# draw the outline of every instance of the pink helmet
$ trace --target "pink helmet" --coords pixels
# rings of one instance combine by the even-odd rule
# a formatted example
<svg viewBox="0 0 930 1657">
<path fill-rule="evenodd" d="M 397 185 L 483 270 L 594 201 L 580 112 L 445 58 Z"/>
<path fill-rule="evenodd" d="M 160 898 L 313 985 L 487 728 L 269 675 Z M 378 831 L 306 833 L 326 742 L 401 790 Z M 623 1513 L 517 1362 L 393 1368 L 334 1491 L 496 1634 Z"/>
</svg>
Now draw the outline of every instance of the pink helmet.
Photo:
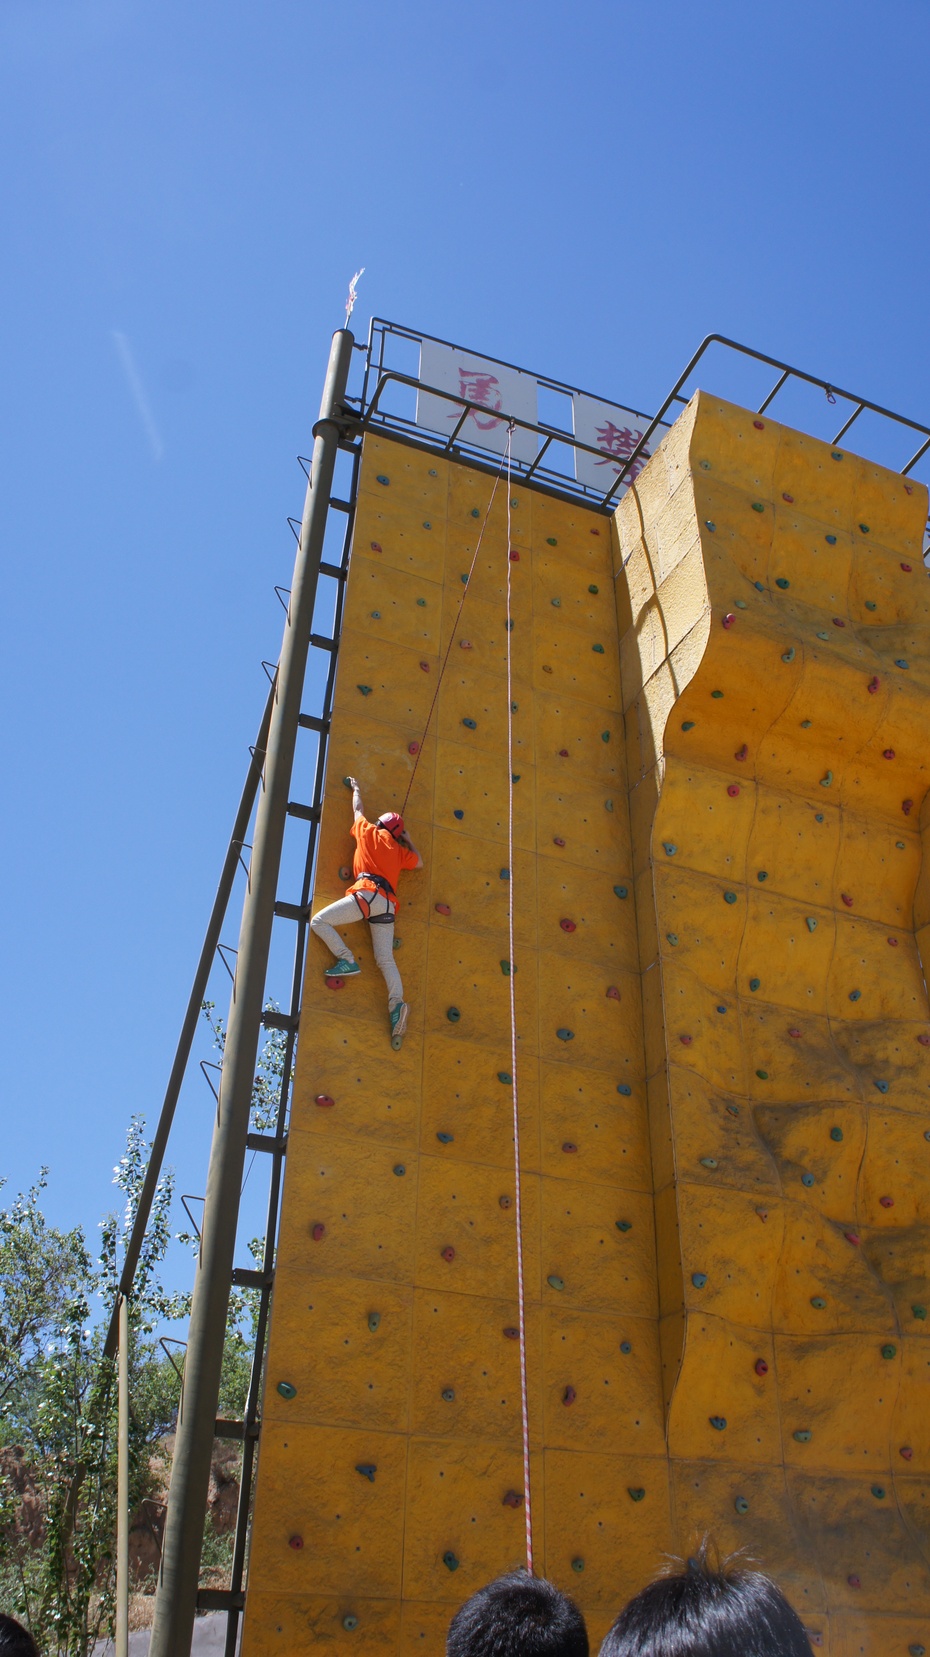
<svg viewBox="0 0 930 1657">
<path fill-rule="evenodd" d="M 404 831 L 404 820 L 397 812 L 385 812 L 378 819 L 378 825 L 388 831 L 394 838 L 398 838 Z"/>
</svg>

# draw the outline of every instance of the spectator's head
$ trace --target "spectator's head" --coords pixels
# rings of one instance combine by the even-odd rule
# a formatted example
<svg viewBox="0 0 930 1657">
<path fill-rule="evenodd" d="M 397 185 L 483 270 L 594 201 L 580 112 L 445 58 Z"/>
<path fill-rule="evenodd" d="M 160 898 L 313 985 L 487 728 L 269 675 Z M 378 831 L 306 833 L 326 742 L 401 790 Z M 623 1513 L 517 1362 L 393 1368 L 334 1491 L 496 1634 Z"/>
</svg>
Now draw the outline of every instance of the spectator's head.
<svg viewBox="0 0 930 1657">
<path fill-rule="evenodd" d="M 0 1612 L 0 1657 L 39 1657 L 38 1649 L 31 1635 L 14 1619 Z"/>
<path fill-rule="evenodd" d="M 446 1648 L 447 1657 L 588 1657 L 589 1645 L 583 1617 L 572 1601 L 552 1584 L 520 1570 L 501 1576 L 473 1595 L 456 1614 L 450 1626 Z"/>
<path fill-rule="evenodd" d="M 600 1657 L 810 1657 L 810 1644 L 801 1621 L 777 1586 L 765 1574 L 712 1560 L 706 1539 L 696 1557 L 689 1559 L 683 1568 L 662 1576 L 642 1590 L 618 1616 L 600 1648 Z"/>
</svg>

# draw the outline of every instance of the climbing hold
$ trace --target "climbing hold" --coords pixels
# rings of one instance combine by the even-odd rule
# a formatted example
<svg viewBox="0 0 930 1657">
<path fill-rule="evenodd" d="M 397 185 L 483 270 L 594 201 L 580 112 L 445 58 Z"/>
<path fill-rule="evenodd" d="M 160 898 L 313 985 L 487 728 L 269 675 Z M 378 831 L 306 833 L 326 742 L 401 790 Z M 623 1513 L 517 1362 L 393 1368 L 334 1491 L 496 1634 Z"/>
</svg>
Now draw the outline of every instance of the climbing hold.
<svg viewBox="0 0 930 1657">
<path fill-rule="evenodd" d="M 428 661 L 421 660 L 419 664 L 420 670 L 428 673 L 430 670 L 430 665 Z"/>
<path fill-rule="evenodd" d="M 895 665 L 901 669 L 908 670 L 909 666 L 908 662 L 904 659 L 895 659 Z"/>
<path fill-rule="evenodd" d="M 368 1314 L 367 1324 L 370 1332 L 375 1332 L 379 1327 L 381 1319 L 381 1313 L 374 1311 Z"/>
<path fill-rule="evenodd" d="M 744 761 L 748 756 L 748 746 L 744 743 L 734 754 L 734 759 L 738 761 Z"/>
<path fill-rule="evenodd" d="M 927 1313 L 926 1307 L 920 1304 L 914 1304 L 911 1308 L 913 1316 L 920 1321 L 926 1321 Z"/>
<path fill-rule="evenodd" d="M 913 800 L 901 800 L 901 809 L 904 813 L 905 817 L 909 817 L 914 808 L 914 804 Z"/>
<path fill-rule="evenodd" d="M 332 1108 L 335 1104 L 334 1098 L 326 1094 L 321 1093 L 315 1097 L 315 1102 L 319 1108 Z"/>
<path fill-rule="evenodd" d="M 873 676 L 868 683 L 867 688 L 869 694 L 875 694 L 880 685 L 880 681 L 877 676 Z"/>
<path fill-rule="evenodd" d="M 604 654 L 604 649 L 603 645 L 597 643 L 592 646 L 593 653 Z"/>
<path fill-rule="evenodd" d="M 341 990 L 345 987 L 346 979 L 343 977 L 334 978 L 334 977 L 325 976 L 326 987 L 333 991 Z"/>
<path fill-rule="evenodd" d="M 870 601 L 866 600 L 865 605 L 866 609 L 870 611 L 875 611 L 877 607 L 876 603 L 874 601 Z"/>
<path fill-rule="evenodd" d="M 848 999 L 853 1002 L 858 1001 L 861 997 L 861 991 L 857 989 L 849 993 Z"/>
<path fill-rule="evenodd" d="M 571 1154 L 577 1153 L 578 1147 L 575 1143 L 567 1141 L 562 1144 L 562 1153 Z"/>
<path fill-rule="evenodd" d="M 761 980 L 757 977 L 749 979 L 749 989 L 753 992 L 757 991 L 761 985 Z"/>
<path fill-rule="evenodd" d="M 370 1483 L 374 1483 L 377 1469 L 377 1464 L 363 1463 L 355 1466 L 356 1472 L 367 1479 Z"/>
<path fill-rule="evenodd" d="M 620 1232 L 624 1234 L 632 1229 L 632 1223 L 626 1220 L 615 1221 L 615 1226 Z"/>
<path fill-rule="evenodd" d="M 564 748 L 558 751 L 559 757 L 570 757 L 569 750 Z"/>
<path fill-rule="evenodd" d="M 797 1430 L 793 1433 L 793 1438 L 800 1443 L 808 1443 L 811 1439 L 812 1435 L 810 1430 L 803 1429 Z"/>
<path fill-rule="evenodd" d="M 467 586 L 469 578 L 468 573 L 462 573 L 460 576 L 461 583 Z"/>
<path fill-rule="evenodd" d="M 810 719 L 806 719 L 800 722 L 801 728 L 806 729 L 810 727 L 812 723 Z"/>
<path fill-rule="evenodd" d="M 852 1572 L 847 1578 L 848 1585 L 856 1589 L 858 1589 L 861 1585 L 861 1581 L 858 1575 Z"/>
<path fill-rule="evenodd" d="M 916 1038 L 919 1044 L 926 1046 L 930 1045 L 930 1035 L 921 1032 Z"/>
<path fill-rule="evenodd" d="M 681 728 L 684 733 L 694 728 L 695 721 L 688 720 L 683 722 L 682 723 Z"/>
<path fill-rule="evenodd" d="M 893 760 L 895 757 L 895 751 L 889 748 L 883 751 L 883 757 L 887 760 Z"/>
<path fill-rule="evenodd" d="M 762 513 L 764 510 L 764 504 L 755 502 L 752 505 L 752 510 L 758 513 Z"/>
<path fill-rule="evenodd" d="M 727 1010 L 726 1006 L 721 1004 L 716 1007 L 717 1014 L 726 1014 Z"/>
<path fill-rule="evenodd" d="M 730 891 L 725 891 L 723 895 L 725 902 L 731 905 L 736 903 L 737 899 L 737 893 Z"/>
<path fill-rule="evenodd" d="M 825 534 L 825 540 L 828 544 L 832 545 L 836 545 L 836 536 Z"/>
<path fill-rule="evenodd" d="M 476 519 L 480 516 L 480 509 L 476 507 L 476 508 L 471 509 L 471 516 Z"/>
<path fill-rule="evenodd" d="M 701 459 L 699 463 L 701 469 L 708 470 L 712 469 L 710 461 L 705 459 Z"/>
<path fill-rule="evenodd" d="M 829 635 L 823 631 L 818 631 L 816 635 L 819 640 L 826 641 L 829 639 Z"/>
<path fill-rule="evenodd" d="M 508 868 L 502 867 L 499 873 L 499 878 L 505 881 L 509 881 L 510 877 L 510 872 Z"/>
<path fill-rule="evenodd" d="M 372 687 L 364 684 L 358 684 L 357 688 L 361 694 L 365 697 L 372 693 Z"/>
<path fill-rule="evenodd" d="M 449 1021 L 454 1023 L 459 1021 L 461 1017 L 460 1009 L 451 1005 L 447 1010 L 446 1016 Z"/>
<path fill-rule="evenodd" d="M 446 916 L 451 915 L 451 909 L 449 905 L 444 903 L 436 903 L 434 906 L 436 912 L 441 915 Z"/>
<path fill-rule="evenodd" d="M 674 947 L 678 945 L 678 935 L 673 933 L 667 933 L 666 938 L 670 945 Z"/>
<path fill-rule="evenodd" d="M 795 647 L 790 647 L 787 651 L 783 652 L 781 658 L 783 662 L 788 663 L 792 662 L 795 658 Z"/>
<path fill-rule="evenodd" d="M 297 1394 L 297 1389 L 292 1383 L 282 1380 L 277 1385 L 276 1391 L 284 1398 L 291 1401 Z"/>
<path fill-rule="evenodd" d="M 718 1165 L 717 1159 L 710 1157 L 702 1157 L 700 1160 L 700 1164 L 705 1167 L 711 1169 L 716 1169 Z"/>
<path fill-rule="evenodd" d="M 573 1386 L 569 1385 L 565 1388 L 562 1397 L 562 1403 L 566 1406 L 573 1404 L 576 1398 L 576 1392 Z"/>
<path fill-rule="evenodd" d="M 455 1554 L 451 1551 L 445 1551 L 442 1556 L 443 1563 L 450 1572 L 453 1572 L 459 1568 L 459 1561 Z"/>
<path fill-rule="evenodd" d="M 898 938 L 889 936 L 887 939 L 887 942 L 890 947 L 898 947 Z"/>
<path fill-rule="evenodd" d="M 833 625 L 840 628 L 845 628 L 846 623 L 844 619 L 835 617 L 833 619 Z"/>
<path fill-rule="evenodd" d="M 380 474 L 376 476 L 376 480 L 380 485 L 385 486 L 389 485 L 390 480 L 388 476 Z"/>
<path fill-rule="evenodd" d="M 759 419 L 755 419 L 753 422 L 754 428 L 758 430 L 763 430 L 765 425 L 763 421 Z"/>
<path fill-rule="evenodd" d="M 605 992 L 606 998 L 613 999 L 617 1001 L 621 1001 L 621 994 L 619 989 L 615 986 L 609 986 Z"/>
<path fill-rule="evenodd" d="M 500 1082 L 505 1085 L 512 1085 L 512 1076 L 508 1073 L 504 1071 L 499 1071 L 497 1075 Z"/>
<path fill-rule="evenodd" d="M 755 1363 L 754 1368 L 757 1375 L 762 1376 L 767 1375 L 769 1366 L 766 1361 L 760 1358 Z"/>
<path fill-rule="evenodd" d="M 769 1080 L 769 1073 L 763 1069 L 757 1069 L 755 1075 L 762 1080 Z"/>
<path fill-rule="evenodd" d="M 406 1172 L 405 1164 L 399 1163 L 393 1166 L 393 1173 L 398 1177 L 403 1177 Z"/>
<path fill-rule="evenodd" d="M 408 752 L 411 756 L 415 756 L 420 751 L 420 744 L 416 740 L 408 744 Z"/>
<path fill-rule="evenodd" d="M 870 533 L 870 526 L 861 522 L 858 527 L 861 533 L 866 534 Z"/>
<path fill-rule="evenodd" d="M 813 933 L 817 926 L 817 918 L 809 916 L 806 919 L 806 924 L 809 932 Z"/>
<path fill-rule="evenodd" d="M 810 1297 L 810 1303 L 813 1308 L 818 1309 L 825 1309 L 826 1305 L 826 1300 L 822 1297 L 818 1296 Z"/>
<path fill-rule="evenodd" d="M 677 847 L 674 843 L 668 842 L 663 842 L 663 848 L 667 856 L 671 857 L 675 855 L 677 851 Z"/>
<path fill-rule="evenodd" d="M 501 972 L 506 976 L 510 976 L 511 964 L 509 960 L 503 959 L 500 962 Z"/>
<path fill-rule="evenodd" d="M 797 1028 L 793 1027 L 788 1029 L 788 1036 L 794 1039 L 799 1039 L 801 1035 L 801 1031 Z"/>
<path fill-rule="evenodd" d="M 768 871 L 764 870 L 757 871 L 757 880 L 760 882 L 764 882 L 768 877 Z"/>
<path fill-rule="evenodd" d="M 746 1498 L 741 1496 L 736 1496 L 734 1503 L 735 1511 L 740 1514 L 745 1514 L 749 1508 L 749 1504 Z"/>
<path fill-rule="evenodd" d="M 712 699 L 722 699 L 724 694 L 720 689 L 710 692 Z"/>
<path fill-rule="evenodd" d="M 557 545 L 557 538 L 553 537 L 547 537 L 546 544 L 553 546 Z"/>
<path fill-rule="evenodd" d="M 440 1251 L 441 1256 L 447 1263 L 451 1263 L 455 1257 L 455 1250 L 453 1246 L 449 1245 L 443 1247 Z"/>
<path fill-rule="evenodd" d="M 584 1571 L 585 1565 L 584 1559 L 580 1557 L 577 1557 L 572 1560 L 571 1564 L 573 1570 L 580 1573 Z"/>
<path fill-rule="evenodd" d="M 831 770 L 828 770 L 823 778 L 820 779 L 820 785 L 823 787 L 831 787 L 833 779 L 833 774 Z"/>
<path fill-rule="evenodd" d="M 454 817 L 458 820 L 463 820 L 464 816 L 464 811 L 460 809 L 455 809 L 453 812 Z"/>
<path fill-rule="evenodd" d="M 858 1234 L 854 1232 L 846 1231 L 844 1234 L 845 1239 L 850 1242 L 854 1246 L 858 1246 L 860 1240 Z"/>
<path fill-rule="evenodd" d="M 702 1272 L 694 1272 L 691 1277 L 691 1281 L 693 1286 L 698 1289 L 702 1289 L 706 1286 L 707 1280 L 707 1275 Z"/>
<path fill-rule="evenodd" d="M 443 1401 L 450 1402 L 455 1400 L 455 1391 L 451 1388 L 446 1388 L 442 1390 L 441 1395 Z"/>
<path fill-rule="evenodd" d="M 559 1027 L 556 1031 L 557 1038 L 566 1043 L 574 1038 L 574 1032 L 566 1027 Z"/>
<path fill-rule="evenodd" d="M 762 592 L 765 590 L 764 585 L 762 582 L 758 580 L 754 582 L 754 586 L 758 591 Z"/>
<path fill-rule="evenodd" d="M 554 607 L 560 607 L 561 603 L 560 598 L 556 597 L 551 599 L 551 605 Z"/>
<path fill-rule="evenodd" d="M 717 1415 L 713 1415 L 708 1418 L 710 1424 L 715 1430 L 720 1431 L 724 1430 L 727 1425 L 727 1418 Z"/>
<path fill-rule="evenodd" d="M 790 494 L 783 491 L 782 498 L 786 503 L 790 504 L 794 504 L 794 497 Z"/>
<path fill-rule="evenodd" d="M 564 1280 L 559 1276 L 552 1274 L 547 1277 L 547 1282 L 550 1287 L 555 1290 L 560 1291 L 564 1289 Z"/>
<path fill-rule="evenodd" d="M 854 901 L 852 895 L 844 893 L 841 893 L 841 900 L 846 907 L 852 907 L 853 901 Z"/>
<path fill-rule="evenodd" d="M 736 608 L 743 610 L 747 609 L 747 605 L 746 602 L 740 599 L 734 601 Z"/>
<path fill-rule="evenodd" d="M 738 797 L 740 790 L 739 785 L 735 784 L 730 784 L 727 788 L 728 796 L 732 798 Z"/>
<path fill-rule="evenodd" d="M 727 613 L 722 619 L 722 624 L 725 630 L 729 630 L 735 622 L 736 618 L 732 613 Z"/>
<path fill-rule="evenodd" d="M 455 1137 L 454 1133 L 439 1132 L 437 1129 L 436 1137 L 439 1141 L 440 1145 L 451 1145 Z"/>
<path fill-rule="evenodd" d="M 764 1223 L 768 1218 L 768 1210 L 761 1207 L 756 1207 L 755 1211 L 760 1220 Z"/>
<path fill-rule="evenodd" d="M 518 783 L 521 779 L 521 774 L 515 774 L 511 773 L 511 782 L 514 784 Z"/>
<path fill-rule="evenodd" d="M 358 1624 L 358 1618 L 351 1614 L 347 1614 L 342 1621 L 342 1626 L 348 1631 L 354 1630 Z"/>
<path fill-rule="evenodd" d="M 682 1045 L 688 1046 L 692 1044 L 693 1038 L 690 1034 L 682 1034 L 679 1038 Z"/>
<path fill-rule="evenodd" d="M 913 1643 L 908 1646 L 909 1657 L 925 1657 L 925 1647 L 919 1643 Z"/>
<path fill-rule="evenodd" d="M 506 1338 L 513 1340 L 518 1340 L 520 1333 L 519 1328 L 512 1326 L 508 1326 L 503 1329 L 503 1333 Z"/>
<path fill-rule="evenodd" d="M 816 813 L 815 816 L 815 821 L 822 824 L 825 821 L 823 813 Z"/>
<path fill-rule="evenodd" d="M 288 1545 L 297 1552 L 304 1547 L 303 1538 L 298 1534 L 294 1534 L 289 1537 Z"/>
<path fill-rule="evenodd" d="M 888 1082 L 883 1080 L 875 1080 L 875 1086 L 882 1094 L 887 1093 L 889 1086 Z"/>
<path fill-rule="evenodd" d="M 783 590 L 787 589 L 790 585 L 789 579 L 782 577 L 780 578 L 776 578 L 775 585 Z"/>
<path fill-rule="evenodd" d="M 381 544 L 375 541 L 370 541 L 370 548 L 372 551 L 380 553 L 383 550 Z"/>
<path fill-rule="evenodd" d="M 624 1096 L 630 1096 L 632 1091 L 629 1085 L 621 1083 L 617 1085 L 617 1092 Z"/>
<path fill-rule="evenodd" d="M 311 1227 L 311 1238 L 316 1242 L 322 1240 L 325 1234 L 325 1224 L 318 1222 Z"/>
<path fill-rule="evenodd" d="M 632 1351 L 632 1346 L 631 1342 L 627 1340 L 621 1341 L 619 1349 L 622 1354 L 629 1355 Z"/>
<path fill-rule="evenodd" d="M 887 1343 L 881 1346 L 881 1355 L 884 1360 L 891 1360 L 897 1355 L 897 1349 L 895 1345 L 891 1343 Z"/>
<path fill-rule="evenodd" d="M 901 570 L 906 573 L 912 573 L 912 567 L 910 564 L 902 562 L 900 566 Z"/>
<path fill-rule="evenodd" d="M 631 1500 L 638 1502 L 643 1500 L 646 1493 L 644 1487 L 628 1487 L 628 1494 Z"/>
<path fill-rule="evenodd" d="M 563 849 L 566 843 L 564 839 L 558 836 L 553 836 L 553 844 Z"/>
<path fill-rule="evenodd" d="M 469 729 L 474 730 L 478 727 L 474 719 L 467 717 L 462 718 L 462 724 Z"/>
<path fill-rule="evenodd" d="M 543 664 L 542 671 L 550 674 L 554 671 L 551 666 Z"/>
<path fill-rule="evenodd" d="M 599 590 L 598 586 L 595 584 L 589 584 L 588 589 L 589 594 L 596 595 L 598 594 Z"/>
<path fill-rule="evenodd" d="M 522 1505 L 523 1499 L 522 1495 L 510 1489 L 502 1498 L 502 1504 L 512 1509 L 517 1509 Z"/>
<path fill-rule="evenodd" d="M 464 650 L 471 650 L 473 647 L 471 640 L 464 639 L 460 641 L 460 648 Z"/>
<path fill-rule="evenodd" d="M 911 1460 L 914 1452 L 910 1446 L 903 1446 L 898 1450 L 901 1457 L 907 1461 Z"/>
<path fill-rule="evenodd" d="M 844 1139 L 842 1128 L 835 1126 L 830 1129 L 830 1137 L 833 1142 L 840 1142 Z"/>
<path fill-rule="evenodd" d="M 611 734 L 609 730 L 606 730 L 601 733 L 601 741 L 608 744 L 611 738 Z"/>
<path fill-rule="evenodd" d="M 505 1210 L 511 1207 L 512 1200 L 509 1195 L 501 1195 L 499 1198 L 499 1204 L 500 1208 Z"/>
<path fill-rule="evenodd" d="M 381 619 L 381 612 L 375 610 L 370 613 L 372 619 Z"/>
<path fill-rule="evenodd" d="M 801 1183 L 807 1188 L 812 1188 L 815 1182 L 815 1178 L 813 1174 L 809 1172 L 805 1172 L 801 1177 Z"/>
<path fill-rule="evenodd" d="M 418 607 L 426 607 L 426 600 L 423 598 L 418 598 L 416 602 Z"/>
<path fill-rule="evenodd" d="M 616 896 L 621 899 L 626 899 L 628 895 L 628 888 L 623 885 L 614 885 L 613 890 Z"/>
</svg>

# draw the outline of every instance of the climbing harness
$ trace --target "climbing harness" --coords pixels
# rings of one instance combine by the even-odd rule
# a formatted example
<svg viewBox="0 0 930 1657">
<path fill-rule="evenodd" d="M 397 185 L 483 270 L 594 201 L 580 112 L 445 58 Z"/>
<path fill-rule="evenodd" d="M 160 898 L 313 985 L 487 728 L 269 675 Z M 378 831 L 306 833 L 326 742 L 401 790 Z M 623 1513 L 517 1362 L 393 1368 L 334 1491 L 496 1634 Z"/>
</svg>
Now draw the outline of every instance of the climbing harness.
<svg viewBox="0 0 930 1657">
<path fill-rule="evenodd" d="M 507 520 L 506 555 L 507 559 L 506 612 L 507 643 L 506 656 L 508 755 L 508 867 L 511 875 L 508 882 L 509 986 L 515 1187 L 515 1225 L 516 1239 L 521 1408 L 524 1474 L 524 1504 L 527 1571 L 533 1575 L 533 1542 L 529 1438 L 524 1270 L 523 1252 L 520 1136 L 518 1102 L 518 1079 L 515 995 L 514 912 L 514 779 L 513 761 L 512 622 L 511 590 L 513 561 L 510 556 L 511 530 L 511 454 L 514 425 L 509 425 L 505 457 L 507 472 Z"/>
</svg>

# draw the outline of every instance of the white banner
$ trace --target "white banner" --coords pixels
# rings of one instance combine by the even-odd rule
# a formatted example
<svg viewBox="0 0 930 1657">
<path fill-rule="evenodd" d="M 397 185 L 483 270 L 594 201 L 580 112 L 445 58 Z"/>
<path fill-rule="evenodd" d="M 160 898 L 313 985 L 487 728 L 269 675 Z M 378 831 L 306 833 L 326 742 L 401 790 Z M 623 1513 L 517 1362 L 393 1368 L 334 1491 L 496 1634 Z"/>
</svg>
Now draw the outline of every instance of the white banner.
<svg viewBox="0 0 930 1657">
<path fill-rule="evenodd" d="M 467 352 L 460 352 L 430 339 L 422 339 L 420 353 L 420 381 L 475 402 L 490 412 L 486 415 L 476 409 L 470 410 L 459 434 L 460 440 L 504 454 L 507 442 L 507 422 L 497 417 L 495 411 L 527 420 L 535 426 L 537 419 L 537 381 L 533 376 Z M 417 398 L 416 424 L 449 437 L 462 414 L 462 405 L 419 391 Z M 512 455 L 523 462 L 533 462 L 538 451 L 537 434 L 517 427 L 513 433 Z"/>
<path fill-rule="evenodd" d="M 574 429 L 576 438 L 602 451 L 603 459 L 582 450 L 575 451 L 577 481 L 586 485 L 600 489 L 606 494 L 622 467 L 639 443 L 649 422 L 627 409 L 598 400 L 581 393 L 573 395 L 574 411 Z M 623 485 L 617 492 L 617 500 L 642 469 L 667 428 L 659 426 L 625 478 Z"/>
</svg>

